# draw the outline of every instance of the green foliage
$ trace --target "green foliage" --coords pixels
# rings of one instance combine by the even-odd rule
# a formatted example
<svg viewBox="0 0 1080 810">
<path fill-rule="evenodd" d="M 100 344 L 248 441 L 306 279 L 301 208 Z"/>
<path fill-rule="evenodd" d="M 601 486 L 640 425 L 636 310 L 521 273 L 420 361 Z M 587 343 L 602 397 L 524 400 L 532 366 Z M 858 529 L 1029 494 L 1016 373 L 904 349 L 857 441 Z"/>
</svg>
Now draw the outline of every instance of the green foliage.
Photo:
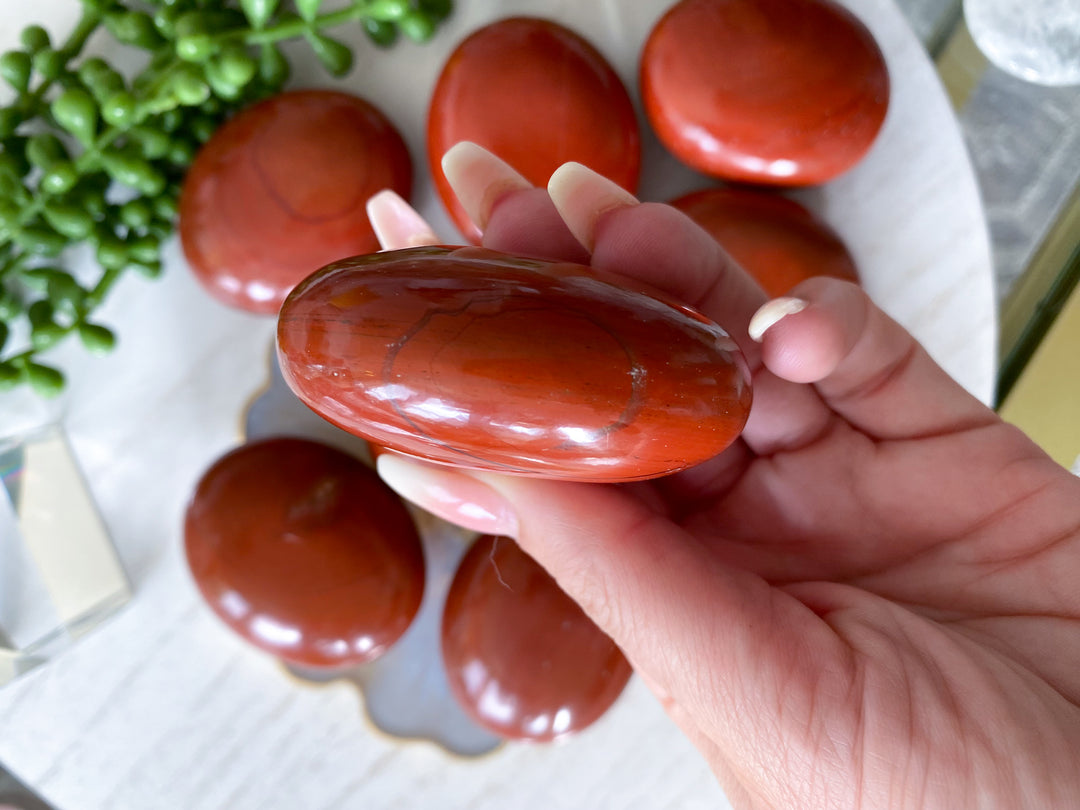
<svg viewBox="0 0 1080 810">
<path fill-rule="evenodd" d="M 115 334 L 105 326 L 83 322 L 78 328 L 79 337 L 88 351 L 95 354 L 106 354 L 114 348 L 116 341 Z"/>
<path fill-rule="evenodd" d="M 435 32 L 436 24 L 432 18 L 418 9 L 414 9 L 405 14 L 398 22 L 399 27 L 404 35 L 415 42 L 422 43 L 430 39 Z"/>
<path fill-rule="evenodd" d="M 305 37 L 320 62 L 329 73 L 336 77 L 344 76 L 351 69 L 353 58 L 352 51 L 345 45 L 327 36 L 311 32 L 306 32 Z"/>
<path fill-rule="evenodd" d="M 0 108 L 0 391 L 27 384 L 42 396 L 55 396 L 64 388 L 64 374 L 37 357 L 74 333 L 90 353 L 111 351 L 117 336 L 91 318 L 115 284 L 128 270 L 150 279 L 161 275 L 161 241 L 172 233 L 178 210 L 178 188 L 200 145 L 234 112 L 285 87 L 291 68 L 279 44 L 303 38 L 327 71 L 336 77 L 350 72 L 354 60 L 350 48 L 326 32 L 341 26 L 359 25 L 375 45 L 386 48 L 403 35 L 418 42 L 428 39 L 450 11 L 452 0 L 354 0 L 326 5 L 320 0 L 81 0 L 82 16 L 67 40 L 55 43 L 43 27 L 31 24 L 21 31 L 18 46 L 0 55 L 0 79 L 14 91 L 15 100 Z M 86 41 L 103 29 L 118 43 L 147 51 L 147 64 L 137 75 L 124 76 L 100 56 L 82 56 Z M 80 243 L 89 244 L 101 270 L 96 281 L 78 280 L 61 267 L 65 250 Z M 21 346 L 12 334 L 30 335 Z M 13 329 L 20 320 L 27 328 Z"/>
<path fill-rule="evenodd" d="M 298 12 L 301 18 L 309 22 L 313 21 L 318 15 L 321 3 L 321 0 L 294 0 Z"/>
<path fill-rule="evenodd" d="M 256 29 L 261 29 L 265 27 L 276 10 L 280 0 L 241 0 L 241 5 L 245 14 L 253 27 Z"/>
<path fill-rule="evenodd" d="M 32 60 L 29 54 L 21 51 L 9 51 L 0 56 L 0 75 L 18 94 L 27 91 L 32 71 Z"/>
<path fill-rule="evenodd" d="M 58 369 L 35 362 L 26 362 L 25 367 L 25 379 L 34 391 L 43 398 L 54 398 L 62 392 L 65 382 L 64 375 Z"/>
<path fill-rule="evenodd" d="M 393 23 L 373 18 L 363 19 L 363 24 L 365 32 L 374 44 L 383 48 L 392 46 L 397 41 L 398 35 L 398 27 Z"/>
<path fill-rule="evenodd" d="M 51 105 L 52 116 L 59 126 L 76 137 L 81 144 L 88 147 L 95 141 L 98 118 L 98 106 L 93 96 L 85 89 L 70 89 L 63 92 Z"/>
<path fill-rule="evenodd" d="M 403 18 L 411 9 L 410 3 L 406 0 L 374 0 L 369 7 L 369 14 L 370 18 L 382 22 L 396 22 Z"/>
<path fill-rule="evenodd" d="M 48 33 L 44 28 L 39 25 L 30 25 L 21 32 L 20 41 L 27 52 L 31 54 L 35 54 L 51 46 L 51 41 Z"/>
</svg>

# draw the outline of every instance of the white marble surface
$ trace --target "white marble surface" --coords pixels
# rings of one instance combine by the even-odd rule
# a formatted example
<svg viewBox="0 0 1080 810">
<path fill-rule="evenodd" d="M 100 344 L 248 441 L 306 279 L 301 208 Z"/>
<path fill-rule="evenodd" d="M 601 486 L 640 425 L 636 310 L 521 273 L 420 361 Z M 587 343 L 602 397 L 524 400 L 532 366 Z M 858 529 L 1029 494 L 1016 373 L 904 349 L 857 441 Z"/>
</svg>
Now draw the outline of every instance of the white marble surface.
<svg viewBox="0 0 1080 810">
<path fill-rule="evenodd" d="M 206 465 L 238 441 L 243 410 L 265 379 L 273 321 L 229 311 L 202 294 L 172 244 L 165 279 L 152 283 L 133 278 L 121 284 L 103 314 L 120 331 L 120 348 L 108 359 L 87 359 L 74 349 L 58 350 L 72 372 L 65 421 L 75 449 L 136 590 L 125 611 L 50 664 L 0 690 L 0 762 L 62 810 L 402 808 L 724 807 L 724 798 L 704 764 L 636 679 L 606 718 L 580 737 L 553 747 L 507 745 L 481 760 L 459 760 L 426 743 L 402 743 L 381 736 L 365 722 L 356 691 L 343 684 L 302 688 L 274 662 L 242 646 L 200 603 L 181 558 L 181 521 L 186 497 Z M 881 138 L 862 165 L 826 188 L 802 195 L 840 231 L 853 250 L 872 296 L 919 337 L 949 372 L 985 401 L 992 393 L 996 338 L 994 300 L 985 219 L 961 137 L 932 68 L 892 0 L 846 0 L 874 31 L 886 54 L 894 81 L 893 103 Z M 421 168 L 426 96 L 444 56 L 464 31 L 497 14 L 541 9 L 591 37 L 633 88 L 637 48 L 663 2 L 457 0 L 458 17 L 432 44 L 377 54 L 365 48 L 351 77 L 341 84 L 375 101 L 400 125 Z M 39 0 L 31 4 L 5 2 L 0 21 L 0 49 L 12 46 L 23 23 L 41 21 L 57 33 L 72 27 L 77 0 Z M 702 183 L 650 145 L 642 197 L 659 200 Z M 453 233 L 424 182 L 415 199 L 448 236 Z M 313 70 L 300 75 L 301 84 L 329 84 Z"/>
</svg>

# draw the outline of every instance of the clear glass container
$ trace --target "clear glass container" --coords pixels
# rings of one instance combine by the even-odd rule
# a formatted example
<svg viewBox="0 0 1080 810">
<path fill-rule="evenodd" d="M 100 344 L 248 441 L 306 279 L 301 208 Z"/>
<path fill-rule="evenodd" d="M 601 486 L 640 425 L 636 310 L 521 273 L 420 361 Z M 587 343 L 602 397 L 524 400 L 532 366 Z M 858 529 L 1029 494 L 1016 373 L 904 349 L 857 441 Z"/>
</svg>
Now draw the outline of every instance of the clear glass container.
<svg viewBox="0 0 1080 810">
<path fill-rule="evenodd" d="M 49 660 L 110 616 L 130 599 L 130 585 L 103 522 L 95 506 L 62 427 L 56 420 L 30 426 L 6 413 L 0 414 L 0 623 L 0 685 Z"/>
</svg>

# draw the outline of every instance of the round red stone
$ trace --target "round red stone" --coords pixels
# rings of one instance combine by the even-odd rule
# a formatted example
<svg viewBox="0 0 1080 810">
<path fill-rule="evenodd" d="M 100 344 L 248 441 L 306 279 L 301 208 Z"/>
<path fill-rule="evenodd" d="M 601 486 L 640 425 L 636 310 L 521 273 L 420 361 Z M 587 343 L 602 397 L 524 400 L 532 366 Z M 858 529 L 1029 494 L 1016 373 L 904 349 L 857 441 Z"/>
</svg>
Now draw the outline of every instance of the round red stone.
<svg viewBox="0 0 1080 810">
<path fill-rule="evenodd" d="M 286 661 L 309 667 L 345 667 L 370 661 L 381 655 L 406 631 L 419 609 L 424 589 L 424 557 L 418 533 L 401 500 L 362 462 L 336 449 L 304 439 L 276 438 L 245 445 L 220 458 L 201 478 L 185 515 L 185 548 L 190 569 L 199 590 L 214 612 L 230 627 L 254 645 Z"/>
<path fill-rule="evenodd" d="M 379 245 L 365 212 L 367 198 L 387 187 L 408 198 L 412 181 L 411 160 L 400 134 L 379 110 L 360 98 L 334 91 L 308 90 L 282 93 L 246 109 L 222 126 L 199 152 L 186 177 L 180 197 L 179 232 L 185 256 L 200 282 L 218 299 L 231 306 L 263 314 L 275 314 L 289 291 L 304 277 L 333 260 L 378 250 Z"/>
<path fill-rule="evenodd" d="M 888 104 L 889 79 L 885 60 L 871 33 L 853 14 L 830 0 L 681 0 L 660 19 L 645 43 L 640 64 L 640 84 L 646 114 L 661 141 L 682 161 L 701 172 L 725 179 L 770 185 L 800 185 L 824 183 L 850 168 L 868 151 L 883 122 Z"/>
</svg>

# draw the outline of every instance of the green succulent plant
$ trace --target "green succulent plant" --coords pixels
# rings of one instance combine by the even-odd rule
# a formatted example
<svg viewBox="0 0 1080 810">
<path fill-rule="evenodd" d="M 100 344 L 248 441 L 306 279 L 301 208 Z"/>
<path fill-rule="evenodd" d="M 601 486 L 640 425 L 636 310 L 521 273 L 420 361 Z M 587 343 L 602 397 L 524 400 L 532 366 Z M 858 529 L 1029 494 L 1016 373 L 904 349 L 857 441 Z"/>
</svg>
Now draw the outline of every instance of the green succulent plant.
<svg viewBox="0 0 1080 810">
<path fill-rule="evenodd" d="M 0 54 L 0 78 L 14 90 L 14 100 L 0 108 L 0 391 L 25 384 L 44 396 L 56 396 L 64 387 L 64 373 L 40 361 L 38 355 L 75 333 L 90 352 L 108 352 L 117 340 L 110 329 L 94 320 L 94 314 L 118 279 L 130 270 L 151 278 L 161 274 L 160 244 L 174 230 L 181 180 L 199 148 L 234 111 L 282 90 L 291 70 L 280 46 L 290 40 L 304 39 L 324 68 L 333 76 L 343 76 L 352 68 L 353 50 L 327 33 L 339 26 L 359 24 L 376 46 L 389 47 L 401 36 L 423 42 L 451 12 L 451 0 L 351 0 L 327 11 L 318 0 L 81 0 L 81 17 L 69 37 L 56 45 L 43 27 L 31 24 L 22 31 L 19 48 Z M 89 38 L 101 28 L 122 44 L 147 51 L 149 58 L 142 72 L 126 77 L 100 57 L 81 55 Z M 81 242 L 92 245 L 101 273 L 89 284 L 63 267 L 61 253 Z M 18 333 L 29 335 L 25 342 L 12 339 Z"/>
</svg>

